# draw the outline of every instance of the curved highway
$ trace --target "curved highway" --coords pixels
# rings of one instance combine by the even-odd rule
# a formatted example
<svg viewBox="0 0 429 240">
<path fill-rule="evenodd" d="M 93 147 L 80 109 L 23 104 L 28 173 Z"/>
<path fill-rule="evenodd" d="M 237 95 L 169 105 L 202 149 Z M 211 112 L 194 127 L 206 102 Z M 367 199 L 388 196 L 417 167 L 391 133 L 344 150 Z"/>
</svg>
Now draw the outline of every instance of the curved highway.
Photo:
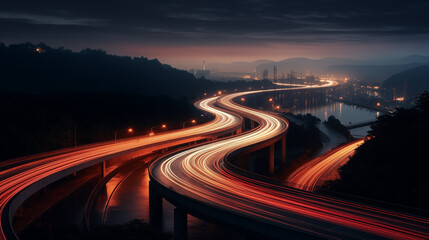
<svg viewBox="0 0 429 240">
<path fill-rule="evenodd" d="M 286 232 L 303 234 L 299 236 L 342 239 L 370 238 L 429 239 L 429 221 L 426 219 L 337 199 L 258 181 L 248 178 L 227 170 L 224 166 L 225 157 L 235 151 L 248 146 L 270 140 L 285 132 L 288 126 L 287 121 L 275 115 L 241 106 L 232 99 L 264 91 L 253 91 L 228 95 L 218 99 L 219 105 L 228 110 L 253 119 L 258 122 L 259 126 L 251 131 L 229 138 L 189 149 L 163 158 L 153 163 L 150 167 L 151 180 L 165 193 L 169 194 L 169 200 L 181 199 L 180 205 L 190 210 L 199 211 L 196 206 L 206 206 L 205 214 L 210 218 L 219 221 L 229 221 L 218 216 L 218 212 L 227 213 L 231 216 L 237 216 L 237 219 L 248 219 L 255 223 L 266 226 L 273 226 Z M 242 224 L 238 221 L 231 220 L 227 223 L 274 237 L 289 238 L 289 236 L 279 236 L 263 227 L 257 228 L 250 224 Z M 213 111 L 209 108 L 203 109 L 207 111 Z"/>
<path fill-rule="evenodd" d="M 210 137 L 217 134 L 231 132 L 241 128 L 242 122 L 242 118 L 237 115 L 215 109 L 211 105 L 215 103 L 217 97 L 213 97 L 196 103 L 201 109 L 213 108 L 211 113 L 215 115 L 215 119 L 208 123 L 153 136 L 137 137 L 114 142 L 109 142 L 87 146 L 62 151 L 58 151 L 53 154 L 49 153 L 36 155 L 33 159 L 29 157 L 19 159 L 11 160 L 3 165 L 4 170 L 0 171 L 0 208 L 1 220 L 0 239 L 12 238 L 16 237 L 11 226 L 12 218 L 16 210 L 21 203 L 35 192 L 47 185 L 67 175 L 104 161 L 129 153 L 140 150 L 149 153 L 156 150 L 180 144 L 199 140 Z"/>
<path fill-rule="evenodd" d="M 364 139 L 360 139 L 340 147 L 308 162 L 293 172 L 287 179 L 288 185 L 296 188 L 308 191 L 314 191 L 317 186 L 321 186 L 325 181 L 329 180 L 333 180 L 337 178 L 338 174 L 337 170 L 348 161 L 350 156 L 354 154 L 355 149 L 364 143 Z"/>
</svg>

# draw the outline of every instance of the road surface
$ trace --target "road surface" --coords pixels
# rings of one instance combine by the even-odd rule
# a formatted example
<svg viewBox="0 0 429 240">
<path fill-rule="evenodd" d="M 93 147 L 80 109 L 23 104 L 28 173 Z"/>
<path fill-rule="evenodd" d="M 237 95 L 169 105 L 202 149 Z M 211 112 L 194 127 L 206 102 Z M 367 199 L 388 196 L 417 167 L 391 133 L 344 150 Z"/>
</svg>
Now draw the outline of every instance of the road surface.
<svg viewBox="0 0 429 240">
<path fill-rule="evenodd" d="M 310 161 L 291 173 L 287 180 L 287 185 L 293 187 L 307 191 L 314 191 L 317 186 L 322 186 L 325 181 L 330 180 L 335 180 L 338 176 L 338 169 L 348 161 L 350 156 L 354 154 L 356 148 L 363 144 L 364 140 L 360 139 L 340 147 Z"/>
<path fill-rule="evenodd" d="M 381 239 L 385 238 L 404 239 L 429 239 L 429 220 L 401 213 L 319 195 L 287 187 L 280 186 L 247 178 L 230 171 L 224 167 L 225 156 L 241 148 L 267 141 L 285 132 L 288 126 L 287 121 L 274 115 L 245 107 L 233 102 L 233 98 L 237 98 L 256 93 L 254 91 L 228 95 L 218 99 L 219 105 L 228 110 L 255 119 L 260 125 L 253 130 L 230 138 L 199 146 L 168 156 L 153 163 L 150 167 L 151 181 L 155 181 L 169 191 L 174 193 L 177 197 L 184 196 L 192 200 L 187 208 L 192 210 L 192 202 L 195 201 L 220 211 L 243 217 L 279 228 L 306 235 L 310 239 L 316 237 L 342 239 Z M 208 213 L 213 219 L 218 214 L 214 213 Z M 228 219 L 216 219 L 221 222 Z M 261 229 L 261 233 L 270 234 Z M 259 231 L 254 228 L 247 230 Z M 230 224 L 241 224 L 228 222 Z"/>
</svg>

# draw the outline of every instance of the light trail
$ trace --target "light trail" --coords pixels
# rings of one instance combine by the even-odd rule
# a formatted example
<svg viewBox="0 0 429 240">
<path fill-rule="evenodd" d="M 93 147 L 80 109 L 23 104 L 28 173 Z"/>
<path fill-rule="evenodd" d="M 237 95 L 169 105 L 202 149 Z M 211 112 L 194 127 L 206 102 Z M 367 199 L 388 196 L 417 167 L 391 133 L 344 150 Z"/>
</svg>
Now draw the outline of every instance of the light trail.
<svg viewBox="0 0 429 240">
<path fill-rule="evenodd" d="M 283 228 L 324 238 L 348 239 L 359 238 L 428 239 L 429 239 L 429 220 L 400 213 L 319 195 L 259 181 L 239 175 L 224 168 L 224 157 L 238 149 L 269 140 L 285 132 L 289 122 L 277 116 L 239 105 L 231 100 L 245 95 L 276 90 L 267 90 L 232 94 L 218 99 L 219 104 L 230 111 L 258 120 L 259 126 L 252 131 L 226 139 L 196 147 L 174 154 L 153 163 L 150 167 L 151 179 L 180 195 L 184 195 L 215 208 Z M 210 107 L 203 110 L 211 111 Z"/>
<path fill-rule="evenodd" d="M 338 169 L 348 161 L 350 156 L 354 154 L 356 148 L 363 144 L 365 140 L 361 139 L 338 148 L 319 157 L 314 159 L 300 167 L 291 174 L 290 175 L 287 180 L 289 186 L 308 191 L 314 191 L 317 186 L 321 186 L 325 181 L 329 180 L 333 180 L 337 178 L 338 174 Z"/>
<path fill-rule="evenodd" d="M 11 166 L 0 172 L 0 208 L 1 220 L 0 239 L 6 239 L 5 230 L 10 228 L 11 222 L 8 212 L 8 204 L 20 193 L 34 184 L 43 182 L 46 184 L 54 181 L 52 176 L 56 174 L 60 174 L 65 171 L 80 170 L 100 162 L 99 159 L 104 158 L 105 160 L 117 156 L 121 153 L 131 152 L 137 149 L 143 149 L 149 153 L 156 150 L 192 141 L 196 141 L 226 130 L 241 127 L 242 120 L 239 116 L 217 109 L 212 106 L 219 97 L 213 97 L 195 103 L 200 108 L 212 110 L 208 111 L 215 116 L 214 120 L 208 123 L 152 136 L 138 137 L 122 140 L 116 142 L 109 142 L 87 146 L 83 146 L 71 151 L 58 151 L 54 154 L 50 153 L 36 155 L 34 161 L 31 161 L 31 157 L 27 157 L 13 160 L 2 166 Z"/>
</svg>

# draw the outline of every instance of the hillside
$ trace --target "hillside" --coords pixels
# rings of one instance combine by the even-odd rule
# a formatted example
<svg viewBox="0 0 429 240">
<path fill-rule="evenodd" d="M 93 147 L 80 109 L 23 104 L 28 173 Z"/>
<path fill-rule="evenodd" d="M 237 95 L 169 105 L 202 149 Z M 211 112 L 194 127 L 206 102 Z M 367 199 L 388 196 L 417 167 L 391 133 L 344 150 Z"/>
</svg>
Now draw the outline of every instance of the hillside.
<svg viewBox="0 0 429 240">
<path fill-rule="evenodd" d="M 262 72 L 265 68 L 271 72 L 275 64 L 279 73 L 287 73 L 292 70 L 298 72 L 306 72 L 316 74 L 321 74 L 326 73 L 326 70 L 329 66 L 343 64 L 360 64 L 361 62 L 357 60 L 342 58 L 325 58 L 319 59 L 297 58 L 289 58 L 278 62 L 270 63 L 265 63 L 258 66 L 256 68 L 258 72 Z"/>
<path fill-rule="evenodd" d="M 334 74 L 343 74 L 348 76 L 354 79 L 371 82 L 381 82 L 385 80 L 392 75 L 408 69 L 414 68 L 421 65 L 420 63 L 405 63 L 407 64 L 387 65 L 333 65 L 327 68 L 326 72 Z"/>
<path fill-rule="evenodd" d="M 424 65 L 418 67 L 403 71 L 399 73 L 393 75 L 384 81 L 382 86 L 387 89 L 391 89 L 395 88 L 396 97 L 403 97 L 407 100 L 408 99 L 413 99 L 424 91 L 429 91 L 429 65 Z"/>
<path fill-rule="evenodd" d="M 0 45 L 0 57 L 1 87 L 2 91 L 28 93 L 77 93 L 102 92 L 131 93 L 149 95 L 164 94 L 176 97 L 194 95 L 207 81 L 195 79 L 193 75 L 160 63 L 157 59 L 150 60 L 143 57 L 135 58 L 110 55 L 103 51 L 87 49 L 80 52 L 75 52 L 61 48 L 55 49 L 43 44 L 34 45 L 30 43 L 18 44 L 8 46 Z"/>
<path fill-rule="evenodd" d="M 429 166 L 427 148 L 427 138 L 429 134 L 429 93 L 425 92 L 420 97 L 416 106 L 410 109 L 400 109 L 393 115 L 384 115 L 378 118 L 377 122 L 371 126 L 372 130 L 370 133 L 371 138 L 366 140 L 364 144 L 358 148 L 356 152 L 344 166 L 340 170 L 341 179 L 328 184 L 329 189 L 332 190 L 379 200 L 420 208 L 429 209 L 429 182 L 427 176 L 427 170 Z"/>
</svg>

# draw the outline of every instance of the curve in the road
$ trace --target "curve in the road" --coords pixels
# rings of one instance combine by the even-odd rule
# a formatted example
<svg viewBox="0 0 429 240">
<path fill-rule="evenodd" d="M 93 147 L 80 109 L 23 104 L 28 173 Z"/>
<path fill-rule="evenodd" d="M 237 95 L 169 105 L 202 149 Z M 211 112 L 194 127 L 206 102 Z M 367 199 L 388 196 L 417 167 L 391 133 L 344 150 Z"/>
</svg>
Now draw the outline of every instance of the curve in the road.
<svg viewBox="0 0 429 240">
<path fill-rule="evenodd" d="M 264 91 L 249 92 L 232 94 L 218 99 L 219 105 L 230 111 L 258 120 L 259 126 L 254 130 L 223 140 L 195 147 L 164 158 L 157 161 L 150 166 L 150 177 L 162 194 L 168 195 L 167 199 L 189 211 L 203 213 L 208 218 L 226 222 L 229 224 L 275 237 L 283 237 L 278 234 L 298 233 L 300 237 L 306 236 L 310 239 L 314 237 L 344 239 L 367 238 L 429 239 L 429 220 L 400 213 L 336 199 L 259 181 L 245 177 L 230 171 L 224 167 L 225 157 L 233 152 L 245 147 L 275 138 L 287 130 L 288 124 L 285 120 L 272 114 L 244 107 L 234 102 L 233 99 L 249 94 L 253 94 Z M 281 229 L 278 231 L 269 231 L 273 229 Z M 228 216 L 234 220 L 224 218 Z M 260 228 L 254 227 L 259 224 Z"/>
<path fill-rule="evenodd" d="M 308 191 L 314 191 L 317 186 L 321 186 L 325 181 L 334 179 L 338 169 L 348 161 L 350 156 L 352 156 L 357 148 L 364 143 L 364 139 L 359 139 L 338 148 L 310 161 L 291 173 L 287 180 L 288 185 L 296 188 Z"/>
<path fill-rule="evenodd" d="M 11 225 L 14 214 L 18 207 L 30 196 L 47 185 L 73 173 L 107 160 L 140 151 L 146 154 L 159 149 L 184 143 L 210 138 L 213 136 L 231 133 L 241 128 L 242 122 L 242 118 L 226 111 L 221 111 L 214 109 L 212 113 L 215 117 L 211 122 L 197 126 L 152 136 L 139 137 L 118 141 L 79 147 L 69 151 L 59 151 L 54 154 L 45 154 L 37 155 L 32 159 L 28 157 L 11 161 L 4 170 L 0 171 L 0 213 L 1 217 L 0 230 L 0 239 L 15 239 L 17 237 Z M 208 107 L 218 98 L 214 97 L 197 102 L 197 106 Z"/>
</svg>

